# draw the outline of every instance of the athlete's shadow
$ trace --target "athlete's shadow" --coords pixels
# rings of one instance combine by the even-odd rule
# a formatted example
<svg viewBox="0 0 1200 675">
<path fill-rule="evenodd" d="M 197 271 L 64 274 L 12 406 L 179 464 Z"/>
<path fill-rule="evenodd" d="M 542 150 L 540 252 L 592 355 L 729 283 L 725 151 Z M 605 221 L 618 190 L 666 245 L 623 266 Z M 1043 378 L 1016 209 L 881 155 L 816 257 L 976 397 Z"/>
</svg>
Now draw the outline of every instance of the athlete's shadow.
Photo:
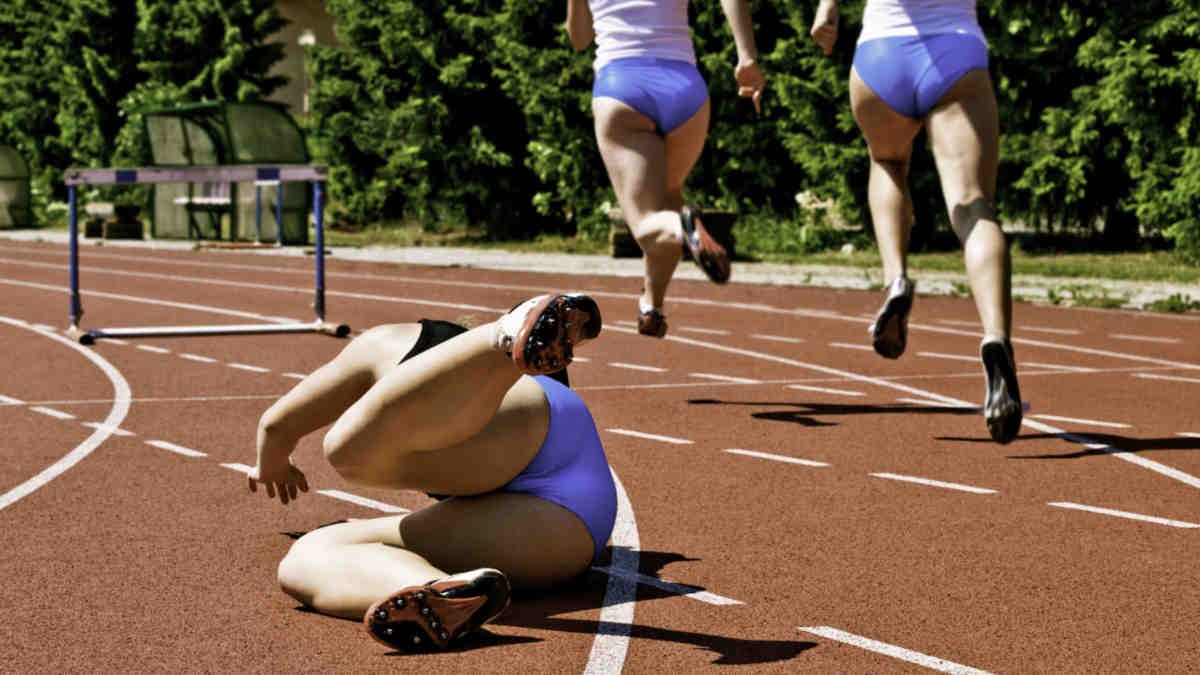
<svg viewBox="0 0 1200 675">
<path fill-rule="evenodd" d="M 836 423 L 818 420 L 816 416 L 855 415 L 866 414 L 938 414 L 975 415 L 979 414 L 979 408 L 968 406 L 923 405 L 901 403 L 890 405 L 865 405 L 767 401 L 728 401 L 713 399 L 690 399 L 686 402 L 691 405 L 718 405 L 793 408 L 789 410 L 771 410 L 751 413 L 751 418 L 787 422 L 813 427 L 836 426 Z"/>
<path fill-rule="evenodd" d="M 1132 438 L 1109 434 L 1085 432 L 1071 433 L 1037 434 L 1021 436 L 1021 440 L 1061 440 L 1083 446 L 1080 450 L 1074 452 L 1027 455 L 1009 455 L 1009 459 L 1074 459 L 1116 453 L 1135 453 L 1153 450 L 1200 450 L 1200 438 L 1183 436 L 1159 438 Z M 938 440 L 950 440 L 970 442 L 976 442 L 980 439 L 953 437 L 946 437 Z M 1086 447 L 1095 444 L 1104 447 Z"/>
<path fill-rule="evenodd" d="M 493 623 L 501 625 L 574 633 L 619 636 L 691 645 L 711 651 L 716 655 L 715 664 L 734 665 L 778 662 L 791 659 L 806 650 L 816 646 L 815 642 L 783 640 L 747 640 L 721 635 L 677 630 L 637 623 L 636 607 L 650 600 L 679 597 L 673 593 L 643 584 L 637 585 L 634 621 L 631 625 L 616 622 L 569 618 L 563 616 L 576 612 L 601 609 L 609 599 L 605 597 L 609 576 L 593 569 L 573 583 L 539 595 L 518 596 L 508 610 Z M 639 551 L 639 573 L 656 578 L 661 569 L 671 562 L 695 560 L 676 553 Z M 709 606 L 696 602 L 696 606 L 690 613 L 710 611 L 715 613 L 725 611 L 738 612 L 737 607 Z M 610 549 L 596 566 L 605 567 L 609 565 L 606 559 Z M 687 586 L 688 592 L 703 590 L 699 587 Z"/>
</svg>

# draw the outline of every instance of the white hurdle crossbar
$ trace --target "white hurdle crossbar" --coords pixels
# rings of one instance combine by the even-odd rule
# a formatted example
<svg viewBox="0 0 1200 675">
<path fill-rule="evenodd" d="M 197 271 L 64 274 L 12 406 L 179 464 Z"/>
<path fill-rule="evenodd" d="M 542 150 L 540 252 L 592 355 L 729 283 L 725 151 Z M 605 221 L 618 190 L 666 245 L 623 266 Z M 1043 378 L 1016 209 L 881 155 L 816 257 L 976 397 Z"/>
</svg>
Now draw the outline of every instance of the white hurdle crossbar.
<svg viewBox="0 0 1200 675">
<path fill-rule="evenodd" d="M 327 166 L 306 165 L 240 165 L 189 167 L 157 167 L 122 169 L 109 168 L 67 169 L 65 179 L 69 194 L 70 260 L 69 266 L 71 334 L 84 344 L 92 344 L 99 338 L 270 333 L 301 333 L 316 332 L 343 337 L 350 333 L 349 325 L 329 323 L 325 320 L 324 277 L 323 187 L 328 179 Z M 113 328 L 80 330 L 79 321 L 83 313 L 79 292 L 78 254 L 77 187 L 81 185 L 121 185 L 202 182 L 252 182 L 312 182 L 314 190 L 315 269 L 316 275 L 314 309 L 317 318 L 311 323 L 297 323 Z M 277 230 L 282 232 L 282 223 L 278 223 Z"/>
</svg>

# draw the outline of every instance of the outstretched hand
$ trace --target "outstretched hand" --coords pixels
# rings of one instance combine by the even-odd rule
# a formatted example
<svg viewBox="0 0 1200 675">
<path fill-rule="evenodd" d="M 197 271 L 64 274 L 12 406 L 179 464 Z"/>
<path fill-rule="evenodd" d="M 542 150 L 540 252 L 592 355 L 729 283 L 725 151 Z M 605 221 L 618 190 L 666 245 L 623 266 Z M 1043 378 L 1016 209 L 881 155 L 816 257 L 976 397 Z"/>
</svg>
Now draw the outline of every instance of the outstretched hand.
<svg viewBox="0 0 1200 675">
<path fill-rule="evenodd" d="M 250 492 L 257 492 L 257 483 L 263 483 L 266 487 L 267 496 L 273 500 L 277 495 L 283 505 L 297 498 L 299 492 L 307 492 L 309 488 L 306 478 L 302 471 L 289 460 L 278 466 L 266 466 L 260 461 L 260 465 L 255 467 L 248 475 L 248 484 Z"/>
<path fill-rule="evenodd" d="M 766 80 L 761 68 L 755 60 L 747 62 L 739 62 L 735 68 L 735 78 L 737 82 L 739 96 L 751 98 L 757 114 L 761 114 L 761 99 Z"/>
<path fill-rule="evenodd" d="M 837 38 L 839 17 L 839 8 L 836 0 L 821 0 L 816 12 L 813 25 L 811 29 L 810 34 L 822 49 L 825 55 L 830 55 Z"/>
</svg>

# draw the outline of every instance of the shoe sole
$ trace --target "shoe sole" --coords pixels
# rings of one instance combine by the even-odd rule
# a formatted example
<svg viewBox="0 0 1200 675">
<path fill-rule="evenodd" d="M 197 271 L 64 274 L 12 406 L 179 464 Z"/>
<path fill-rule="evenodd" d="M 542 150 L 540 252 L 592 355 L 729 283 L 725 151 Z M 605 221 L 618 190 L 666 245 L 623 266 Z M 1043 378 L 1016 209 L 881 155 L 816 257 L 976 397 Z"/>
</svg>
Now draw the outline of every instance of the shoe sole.
<svg viewBox="0 0 1200 675">
<path fill-rule="evenodd" d="M 509 605 L 510 593 L 507 581 L 496 571 L 485 572 L 488 582 L 499 584 L 496 599 L 484 594 L 463 598 L 447 597 L 437 591 L 437 583 L 407 587 L 372 605 L 364 616 L 363 623 L 371 637 L 383 645 L 407 652 L 425 652 L 445 649 L 458 638 L 475 630 L 500 614 Z"/>
<path fill-rule="evenodd" d="M 878 354 L 886 358 L 893 359 L 899 358 L 906 349 L 907 318 L 913 303 L 911 296 L 901 295 L 889 299 L 873 327 L 873 347 Z"/>
<path fill-rule="evenodd" d="M 984 409 L 988 431 L 994 441 L 1001 444 L 1008 444 L 1017 437 L 1023 418 L 1023 412 L 1017 380 L 1012 368 L 1010 355 L 1002 342 L 988 342 L 981 347 L 981 354 L 987 382 L 987 393 Z"/>
<path fill-rule="evenodd" d="M 728 253 L 722 245 L 712 238 L 696 213 L 690 207 L 684 207 L 680 212 L 684 244 L 692 257 L 711 280 L 719 284 L 727 283 L 731 273 Z"/>
<path fill-rule="evenodd" d="M 596 302 L 586 295 L 556 295 L 547 297 L 532 307 L 514 339 L 512 357 L 518 368 L 528 374 L 549 374 L 563 369 L 573 361 L 573 347 L 580 342 L 595 338 L 601 330 L 602 319 Z"/>
</svg>

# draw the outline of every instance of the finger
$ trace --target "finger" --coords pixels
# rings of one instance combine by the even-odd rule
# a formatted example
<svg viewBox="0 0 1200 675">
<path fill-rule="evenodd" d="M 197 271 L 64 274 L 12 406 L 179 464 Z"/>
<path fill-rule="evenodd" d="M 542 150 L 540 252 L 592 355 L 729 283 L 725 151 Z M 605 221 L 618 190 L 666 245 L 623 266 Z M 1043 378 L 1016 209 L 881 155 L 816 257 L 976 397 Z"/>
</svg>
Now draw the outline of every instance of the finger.
<svg viewBox="0 0 1200 675">
<path fill-rule="evenodd" d="M 281 503 L 285 505 L 289 502 L 288 493 L 288 488 L 287 484 L 281 482 L 276 484 L 276 488 L 278 492 Z"/>
<path fill-rule="evenodd" d="M 252 493 L 257 491 L 257 484 L 253 477 L 248 477 L 249 489 Z"/>
<path fill-rule="evenodd" d="M 289 496 L 291 500 L 295 500 L 298 494 L 298 489 L 295 483 L 289 483 L 287 487 L 288 487 Z"/>
<path fill-rule="evenodd" d="M 264 484 L 266 487 L 268 497 L 272 499 L 275 498 L 275 491 L 273 483 L 269 482 L 265 482 Z"/>
<path fill-rule="evenodd" d="M 756 111 L 756 115 L 761 114 L 761 107 L 762 87 L 754 92 L 752 99 Z"/>
<path fill-rule="evenodd" d="M 306 477 L 301 473 L 299 486 L 301 491 L 308 492 L 309 488 Z"/>
</svg>

